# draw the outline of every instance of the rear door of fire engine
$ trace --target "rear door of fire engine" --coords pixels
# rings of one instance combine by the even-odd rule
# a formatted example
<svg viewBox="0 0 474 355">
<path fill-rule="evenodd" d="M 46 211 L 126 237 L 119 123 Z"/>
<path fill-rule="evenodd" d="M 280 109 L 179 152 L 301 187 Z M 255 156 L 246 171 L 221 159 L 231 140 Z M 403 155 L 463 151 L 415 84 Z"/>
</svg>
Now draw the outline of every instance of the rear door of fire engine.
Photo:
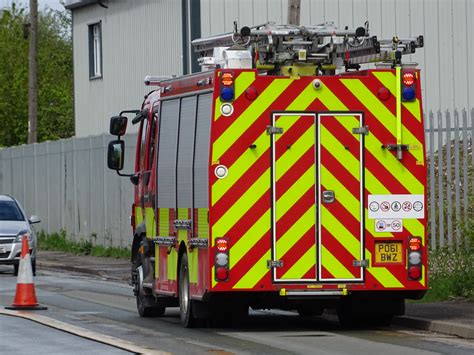
<svg viewBox="0 0 474 355">
<path fill-rule="evenodd" d="M 363 222 L 364 218 L 363 189 L 363 116 L 359 113 L 333 113 L 284 112 L 272 114 L 272 139 L 272 253 L 273 281 L 278 282 L 363 282 Z"/>
</svg>

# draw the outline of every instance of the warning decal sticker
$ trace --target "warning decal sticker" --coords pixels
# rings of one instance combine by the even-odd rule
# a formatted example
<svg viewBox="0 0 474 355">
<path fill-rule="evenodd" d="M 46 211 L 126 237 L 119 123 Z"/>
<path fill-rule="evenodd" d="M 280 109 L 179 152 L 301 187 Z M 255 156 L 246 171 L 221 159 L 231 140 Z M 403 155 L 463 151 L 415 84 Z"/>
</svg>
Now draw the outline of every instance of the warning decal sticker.
<svg viewBox="0 0 474 355">
<path fill-rule="evenodd" d="M 371 219 L 424 219 L 425 211 L 424 201 L 425 201 L 424 195 L 400 194 L 395 194 L 391 195 L 368 195 L 368 217 Z M 390 231 L 385 229 L 384 231 Z"/>
<path fill-rule="evenodd" d="M 401 219 L 376 219 L 375 222 L 375 232 L 390 232 L 395 233 L 404 231 L 403 230 L 403 220 Z"/>
</svg>

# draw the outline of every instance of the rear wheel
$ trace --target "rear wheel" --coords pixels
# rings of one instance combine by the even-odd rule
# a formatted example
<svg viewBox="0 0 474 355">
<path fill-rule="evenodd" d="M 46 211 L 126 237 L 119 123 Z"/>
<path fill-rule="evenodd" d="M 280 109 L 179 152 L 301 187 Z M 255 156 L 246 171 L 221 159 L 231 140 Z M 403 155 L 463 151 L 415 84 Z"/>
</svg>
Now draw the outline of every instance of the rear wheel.
<svg viewBox="0 0 474 355">
<path fill-rule="evenodd" d="M 187 253 L 184 253 L 181 259 L 179 273 L 179 294 L 180 316 L 181 322 L 185 328 L 190 328 L 196 326 L 197 321 L 193 313 L 193 303 L 190 296 L 189 287 L 189 273 Z"/>
</svg>

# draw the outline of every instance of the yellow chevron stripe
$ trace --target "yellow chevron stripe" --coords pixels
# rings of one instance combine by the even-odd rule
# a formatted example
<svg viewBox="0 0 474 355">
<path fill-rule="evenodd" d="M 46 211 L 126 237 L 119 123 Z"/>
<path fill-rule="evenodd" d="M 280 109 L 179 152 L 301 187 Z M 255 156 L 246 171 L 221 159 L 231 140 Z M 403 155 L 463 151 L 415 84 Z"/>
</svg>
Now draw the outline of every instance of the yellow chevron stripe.
<svg viewBox="0 0 474 355">
<path fill-rule="evenodd" d="M 208 217 L 209 209 L 207 208 L 198 208 L 197 211 L 198 218 L 197 233 L 197 237 L 200 238 L 209 238 L 209 224 Z"/>
<path fill-rule="evenodd" d="M 313 205 L 277 240 L 276 247 L 276 255 L 277 259 L 281 259 L 288 251 L 310 228 L 314 227 L 315 223 L 315 205 Z"/>
<path fill-rule="evenodd" d="M 241 95 L 252 83 L 255 79 L 255 72 L 251 71 L 252 72 L 243 72 L 236 78 L 235 83 L 235 100 L 237 100 Z M 215 109 L 214 120 L 216 121 L 220 116 L 220 107 L 222 103 L 219 95 L 215 102 Z"/>
<path fill-rule="evenodd" d="M 278 221 L 281 217 L 285 215 L 290 208 L 311 188 L 314 190 L 315 178 L 315 171 L 314 167 L 310 167 L 284 194 L 277 200 L 276 207 L 276 220 Z"/>
<path fill-rule="evenodd" d="M 260 280 L 268 271 L 267 267 L 266 262 L 271 259 L 270 250 L 267 251 L 250 269 L 239 281 L 234 287 L 234 289 L 246 289 L 255 287 Z"/>
<path fill-rule="evenodd" d="M 258 178 L 252 185 L 225 213 L 213 226 L 213 236 L 222 236 L 226 234 L 233 224 L 245 214 L 249 206 L 251 206 L 269 189 L 270 173 L 270 169 L 266 169 L 268 170 Z M 300 148 L 305 151 L 311 147 L 314 143 L 314 124 L 294 143 L 294 146 L 302 147 Z M 288 150 L 279 158 L 288 163 L 288 164 L 281 166 L 277 171 L 277 179 L 289 170 L 294 163 L 299 158 Z"/>
<path fill-rule="evenodd" d="M 341 79 L 341 81 L 351 92 L 356 93 L 357 98 L 358 98 L 382 125 L 389 127 L 390 132 L 396 130 L 396 117 L 391 112 L 359 79 Z M 404 128 L 403 132 L 404 142 L 406 144 L 422 146 L 420 141 L 408 130 Z M 413 150 L 409 152 L 419 161 L 423 161 L 423 150 Z"/>
<path fill-rule="evenodd" d="M 383 285 L 384 288 L 401 288 L 405 286 L 386 268 L 384 267 L 371 267 L 366 269 L 379 283 Z M 365 249 L 365 255 L 369 260 L 373 260 L 372 255 L 368 249 Z"/>
<path fill-rule="evenodd" d="M 374 76 L 390 91 L 392 95 L 396 96 L 396 76 L 391 72 L 386 71 L 382 72 L 373 72 Z M 402 102 L 402 105 L 421 123 L 421 116 L 420 103 L 418 99 L 414 100 L 416 101 L 410 102 Z"/>
<path fill-rule="evenodd" d="M 337 279 L 353 279 L 358 277 L 356 277 L 336 258 L 321 244 L 321 258 L 327 260 L 327 263 L 323 266 Z"/>
<path fill-rule="evenodd" d="M 213 240 L 217 237 L 225 236 L 228 231 L 234 224 L 237 221 L 245 214 L 249 207 L 253 205 L 267 190 L 268 192 L 270 177 L 270 169 L 267 169 L 246 191 L 226 212 L 212 227 Z"/>
<path fill-rule="evenodd" d="M 219 138 L 217 138 L 213 145 L 212 161 L 218 160 L 230 147 L 235 140 L 235 137 L 239 137 L 255 122 L 255 118 L 260 116 L 277 98 L 291 83 L 293 79 L 274 79 L 267 87 L 253 102 L 239 117 L 235 119 L 232 123 Z"/>
<path fill-rule="evenodd" d="M 423 185 L 414 177 L 412 173 L 401 164 L 391 153 L 386 150 L 381 149 L 382 144 L 373 134 L 365 138 L 365 148 L 371 152 L 375 157 L 387 167 L 388 171 L 398 179 L 403 179 L 408 190 L 414 194 L 422 193 L 423 189 Z M 348 109 L 327 87 L 321 88 L 321 95 L 317 95 L 321 101 L 329 110 L 338 111 L 347 111 Z M 346 79 L 341 80 L 348 89 L 357 93 L 357 97 L 365 104 L 368 109 L 371 108 L 363 99 L 368 90 L 358 79 Z M 392 123 L 392 129 L 396 129 L 395 117 L 374 97 L 370 91 L 368 93 L 372 96 L 368 101 L 382 107 L 383 113 L 375 113 L 371 110 L 375 117 L 386 117 L 387 113 L 393 118 Z M 359 83 L 354 85 L 351 81 Z M 387 126 L 389 122 L 383 124 Z M 359 93 L 355 90 L 361 90 Z M 421 161 L 422 158 L 416 158 Z M 365 169 L 366 174 L 369 171 Z M 422 156 L 422 149 L 420 151 Z"/>
<path fill-rule="evenodd" d="M 258 238 L 262 236 L 269 231 L 270 227 L 270 209 L 268 209 L 244 234 L 235 244 L 231 246 L 232 254 L 230 260 L 231 268 L 237 264 L 246 254 L 253 246 Z"/>
<path fill-rule="evenodd" d="M 153 208 L 149 207 L 145 207 L 145 214 L 146 234 L 147 239 L 151 239 L 156 236 L 156 225 L 154 212 Z"/>
<path fill-rule="evenodd" d="M 337 241 L 357 260 L 359 260 L 361 256 L 360 247 L 360 242 L 337 218 L 333 216 L 327 208 L 323 205 L 321 205 L 321 218 L 322 224 Z M 324 258 L 322 258 L 322 263 L 326 268 L 326 262 L 323 262 Z"/>
<path fill-rule="evenodd" d="M 137 226 L 143 222 L 143 216 L 141 207 L 135 206 L 135 222 L 136 226 Z"/>
<path fill-rule="evenodd" d="M 169 208 L 160 208 L 158 209 L 159 219 L 159 235 L 162 236 L 169 236 L 170 232 L 169 231 Z"/>
<path fill-rule="evenodd" d="M 316 249 L 315 245 L 313 245 L 288 271 L 280 278 L 283 279 L 300 279 L 307 273 L 310 268 L 315 268 L 316 264 Z"/>
</svg>

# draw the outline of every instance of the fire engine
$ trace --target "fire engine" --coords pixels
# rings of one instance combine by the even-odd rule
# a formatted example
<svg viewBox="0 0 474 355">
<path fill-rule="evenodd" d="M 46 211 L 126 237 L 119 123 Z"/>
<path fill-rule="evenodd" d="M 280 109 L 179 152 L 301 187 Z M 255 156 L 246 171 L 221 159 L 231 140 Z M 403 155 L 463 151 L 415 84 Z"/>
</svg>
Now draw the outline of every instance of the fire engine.
<svg viewBox="0 0 474 355">
<path fill-rule="evenodd" d="M 405 299 L 420 299 L 427 290 L 426 171 L 420 72 L 416 64 L 402 62 L 402 57 L 423 47 L 423 37 L 382 39 L 369 35 L 368 23 L 355 29 L 337 29 L 332 22 L 315 26 L 267 25 L 237 28 L 231 33 L 194 40 L 193 45 L 200 58 L 201 72 L 177 77 L 145 77 L 145 84 L 156 87 L 145 98 L 140 110 L 126 110 L 111 119 L 110 133 L 117 136 L 108 146 L 108 166 L 123 176 L 129 176 L 135 187 L 131 218 L 134 239 L 131 243 L 132 279 L 138 312 L 143 317 L 162 316 L 166 308 L 179 306 L 182 324 L 186 327 L 196 326 L 201 318 L 235 319 L 248 314 L 249 308 L 294 310 L 303 316 L 320 314 L 326 309 L 335 308 L 342 324 L 352 324 L 364 318 L 388 323 L 394 315 L 404 314 Z M 139 126 L 133 174 L 121 174 L 124 163 L 124 141 L 120 138 L 126 131 L 128 116 Z"/>
</svg>

